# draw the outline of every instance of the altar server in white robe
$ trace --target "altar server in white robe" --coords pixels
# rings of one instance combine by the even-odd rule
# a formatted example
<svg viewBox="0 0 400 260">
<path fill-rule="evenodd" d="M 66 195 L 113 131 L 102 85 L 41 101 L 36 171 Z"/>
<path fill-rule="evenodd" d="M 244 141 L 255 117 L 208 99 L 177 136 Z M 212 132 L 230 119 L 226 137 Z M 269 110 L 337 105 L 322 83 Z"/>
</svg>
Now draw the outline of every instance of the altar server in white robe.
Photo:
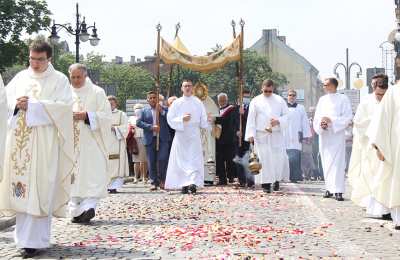
<svg viewBox="0 0 400 260">
<path fill-rule="evenodd" d="M 54 69 L 50 62 L 52 54 L 52 47 L 45 42 L 35 40 L 30 47 L 29 60 L 30 64 L 29 68 L 18 73 L 11 81 L 6 88 L 9 115 L 3 176 L 0 183 L 0 215 L 11 215 L 16 213 L 16 223 L 14 235 L 14 239 L 18 248 L 23 248 L 21 253 L 24 258 L 31 257 L 37 254 L 39 249 L 50 247 L 51 215 L 62 217 L 66 216 L 66 208 L 69 198 L 69 188 L 71 181 L 71 172 L 73 165 L 73 143 L 69 140 L 73 139 L 72 113 L 72 98 L 67 77 Z"/>
<path fill-rule="evenodd" d="M 400 184 L 400 104 L 400 85 L 398 84 L 389 88 L 382 100 L 380 104 L 379 109 L 372 121 L 367 133 L 370 142 L 376 150 L 376 154 L 381 162 L 379 169 L 375 174 L 374 181 L 371 191 L 372 195 L 376 202 L 390 211 L 396 230 L 400 230 L 400 194 L 399 190 Z"/>
<path fill-rule="evenodd" d="M 73 108 L 75 137 L 75 176 L 71 192 L 71 200 L 69 204 L 69 210 L 73 223 L 88 223 L 95 215 L 96 206 L 99 200 L 107 195 L 107 187 L 110 181 L 108 162 L 111 139 L 111 107 L 103 89 L 93 84 L 87 76 L 87 70 L 84 64 L 72 64 L 69 69 L 72 93 L 74 104 Z"/>
<path fill-rule="evenodd" d="M 116 96 L 107 96 L 108 100 L 110 103 L 112 112 L 111 117 L 111 124 L 112 122 L 111 131 L 111 143 L 109 159 L 110 172 L 111 182 L 108 187 L 109 193 L 117 193 L 117 189 L 121 188 L 124 183 L 124 177 L 129 176 L 129 169 L 127 153 L 126 144 L 126 138 L 128 134 L 128 118 L 126 114 L 122 111 L 118 109 L 118 102 Z"/>
<path fill-rule="evenodd" d="M 351 198 L 353 202 L 362 207 L 366 207 L 366 213 L 371 216 L 377 217 L 381 217 L 385 219 L 390 219 L 390 210 L 378 203 L 372 196 L 375 185 L 381 181 L 376 180 L 378 170 L 381 162 L 376 155 L 376 151 L 370 143 L 367 134 L 367 130 L 377 111 L 379 111 L 379 104 L 385 93 L 388 88 L 388 76 L 383 74 L 378 74 L 372 77 L 371 84 L 373 88 L 373 93 L 367 96 L 359 105 L 353 120 L 353 144 L 348 174 L 350 184 L 352 187 L 352 191 Z"/>
<path fill-rule="evenodd" d="M 8 113 L 7 102 L 7 98 L 3 82 L 1 75 L 0 76 L 0 176 L 2 175 L 4 164 L 4 160 L 5 144 L 7 129 L 7 121 Z"/>
<path fill-rule="evenodd" d="M 175 134 L 172 145 L 170 155 L 167 171 L 165 189 L 182 189 L 182 193 L 196 193 L 198 187 L 203 187 L 204 183 L 204 162 L 200 130 L 209 128 L 208 118 L 203 103 L 197 97 L 193 96 L 193 85 L 191 81 L 187 80 L 182 83 L 182 88 L 183 96 L 174 101 L 169 109 L 167 117 L 168 124 L 175 130 Z"/>
<path fill-rule="evenodd" d="M 255 176 L 255 184 L 261 184 L 265 193 L 270 193 L 272 183 L 274 191 L 279 191 L 279 182 L 283 180 L 288 180 L 289 176 L 289 162 L 285 147 L 284 132 L 287 127 L 288 113 L 289 113 L 287 105 L 283 98 L 273 93 L 274 87 L 274 82 L 269 79 L 263 81 L 261 88 L 262 93 L 254 98 L 250 103 L 246 127 L 245 140 L 254 143 L 254 148 L 262 166 L 261 173 Z"/>
<path fill-rule="evenodd" d="M 345 131 L 351 123 L 353 115 L 350 101 L 347 96 L 337 92 L 338 81 L 334 78 L 327 78 L 324 82 L 324 88 L 327 94 L 320 98 L 317 105 L 313 122 L 313 127 L 315 131 L 319 136 L 319 147 L 324 175 L 326 191 L 324 195 L 325 199 L 331 197 L 335 194 L 335 199 L 339 201 L 343 201 L 343 194 L 345 191 L 345 172 L 346 162 L 345 158 L 346 140 Z"/>
</svg>

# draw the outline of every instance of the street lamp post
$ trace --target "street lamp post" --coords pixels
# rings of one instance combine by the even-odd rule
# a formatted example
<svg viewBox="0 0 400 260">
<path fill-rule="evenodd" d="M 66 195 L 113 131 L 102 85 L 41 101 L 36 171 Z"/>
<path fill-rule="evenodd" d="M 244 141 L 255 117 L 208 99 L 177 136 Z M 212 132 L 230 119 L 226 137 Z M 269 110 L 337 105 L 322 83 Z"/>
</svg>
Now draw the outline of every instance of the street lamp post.
<svg viewBox="0 0 400 260">
<path fill-rule="evenodd" d="M 54 44 L 58 42 L 60 38 L 58 35 L 58 31 L 64 29 L 70 34 L 75 36 L 76 56 L 75 61 L 79 64 L 79 49 L 80 41 L 85 42 L 89 40 L 92 46 L 97 46 L 100 40 L 97 34 L 97 29 L 95 23 L 91 26 L 87 26 L 84 16 L 82 21 L 80 21 L 79 7 L 77 2 L 76 7 L 76 24 L 75 29 L 69 24 L 56 24 L 53 19 L 53 24 L 51 28 L 51 34 L 49 37 L 50 41 Z M 88 29 L 92 28 L 92 35 L 89 36 Z"/>
<path fill-rule="evenodd" d="M 346 49 L 346 64 L 341 63 L 337 63 L 334 68 L 334 71 L 333 71 L 337 78 L 339 79 L 339 74 L 337 71 L 337 70 L 339 67 L 343 67 L 345 71 L 345 79 L 346 89 L 350 89 L 350 84 L 351 70 L 353 66 L 357 66 L 359 69 L 359 71 L 357 73 L 357 77 L 358 79 L 361 74 L 362 76 L 362 69 L 360 65 L 356 62 L 354 62 L 349 65 L 349 51 L 347 47 Z"/>
</svg>

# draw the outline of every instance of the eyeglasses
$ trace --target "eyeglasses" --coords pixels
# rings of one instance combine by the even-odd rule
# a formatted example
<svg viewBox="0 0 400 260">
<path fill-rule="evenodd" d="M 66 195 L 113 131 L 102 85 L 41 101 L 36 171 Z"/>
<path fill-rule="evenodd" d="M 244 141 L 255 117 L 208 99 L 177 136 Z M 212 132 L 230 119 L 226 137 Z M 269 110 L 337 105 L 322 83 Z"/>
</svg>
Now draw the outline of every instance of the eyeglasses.
<svg viewBox="0 0 400 260">
<path fill-rule="evenodd" d="M 288 96 L 293 97 L 297 96 L 294 94 L 288 94 Z"/>
<path fill-rule="evenodd" d="M 48 60 L 48 59 L 43 57 L 39 58 L 29 57 L 29 61 L 44 62 Z"/>
</svg>

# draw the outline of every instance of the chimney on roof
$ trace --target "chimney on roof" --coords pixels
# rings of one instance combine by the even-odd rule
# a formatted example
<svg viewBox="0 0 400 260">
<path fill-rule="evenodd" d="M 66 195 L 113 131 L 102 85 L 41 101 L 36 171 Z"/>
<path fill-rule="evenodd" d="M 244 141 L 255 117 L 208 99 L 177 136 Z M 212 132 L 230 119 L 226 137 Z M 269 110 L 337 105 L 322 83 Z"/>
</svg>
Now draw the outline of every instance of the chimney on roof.
<svg viewBox="0 0 400 260">
<path fill-rule="evenodd" d="M 282 42 L 286 44 L 286 36 L 278 36 L 278 39 L 282 41 Z"/>
</svg>

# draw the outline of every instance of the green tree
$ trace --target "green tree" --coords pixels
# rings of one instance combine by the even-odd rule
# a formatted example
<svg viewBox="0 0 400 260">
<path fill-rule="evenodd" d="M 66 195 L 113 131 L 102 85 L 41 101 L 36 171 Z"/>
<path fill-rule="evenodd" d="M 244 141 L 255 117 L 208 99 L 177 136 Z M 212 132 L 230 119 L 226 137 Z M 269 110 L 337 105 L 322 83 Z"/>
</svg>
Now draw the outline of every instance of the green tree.
<svg viewBox="0 0 400 260">
<path fill-rule="evenodd" d="M 138 66 L 133 66 L 126 64 L 106 64 L 102 67 L 102 71 L 100 75 L 100 79 L 102 83 L 113 85 L 117 88 L 117 97 L 122 109 L 125 109 L 125 103 L 127 99 L 145 98 L 147 92 L 153 89 L 154 84 L 154 80 L 151 74 L 146 70 Z"/>
<path fill-rule="evenodd" d="M 26 62 L 27 52 L 27 44 L 19 38 L 23 34 L 31 34 L 39 31 L 47 27 L 50 23 L 50 19 L 49 15 L 52 13 L 48 10 L 47 2 L 43 0 L 0 0 L 1 11 L 0 12 L 0 71 L 4 71 L 5 67 L 10 67 L 16 63 L 23 64 Z"/>
</svg>

